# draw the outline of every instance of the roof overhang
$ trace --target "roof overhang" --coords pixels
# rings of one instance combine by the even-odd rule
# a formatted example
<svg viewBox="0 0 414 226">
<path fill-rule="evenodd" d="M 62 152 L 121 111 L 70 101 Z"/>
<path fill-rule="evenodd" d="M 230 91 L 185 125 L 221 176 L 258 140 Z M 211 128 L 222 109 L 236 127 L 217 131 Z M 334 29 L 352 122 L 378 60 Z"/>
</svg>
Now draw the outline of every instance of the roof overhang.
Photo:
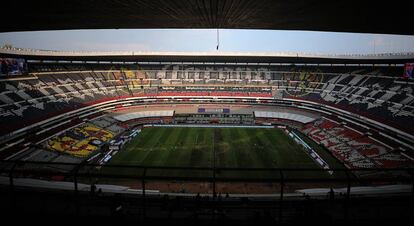
<svg viewBox="0 0 414 226">
<path fill-rule="evenodd" d="M 47 30 L 80 29 L 110 29 L 133 28 L 214 28 L 247 29 L 300 30 L 398 34 L 414 35 L 414 29 L 412 29 L 412 14 L 407 6 L 408 2 L 403 0 L 385 1 L 335 0 L 297 0 L 293 1 L 271 0 L 156 0 L 73 0 L 66 1 L 45 0 L 37 1 L 5 1 L 1 3 L 0 24 L 0 32 Z"/>
</svg>

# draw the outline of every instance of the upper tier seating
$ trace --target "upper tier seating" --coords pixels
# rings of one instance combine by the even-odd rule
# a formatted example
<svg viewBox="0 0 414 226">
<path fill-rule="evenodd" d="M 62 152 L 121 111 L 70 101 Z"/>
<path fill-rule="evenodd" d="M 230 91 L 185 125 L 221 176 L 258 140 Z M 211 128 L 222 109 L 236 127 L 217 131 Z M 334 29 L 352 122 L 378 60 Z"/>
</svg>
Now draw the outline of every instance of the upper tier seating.
<svg viewBox="0 0 414 226">
<path fill-rule="evenodd" d="M 414 81 L 401 79 L 397 76 L 402 68 L 384 67 L 377 69 L 360 67 L 356 68 L 340 67 L 326 67 L 262 66 L 258 67 L 248 66 L 190 66 L 174 65 L 152 66 L 148 69 L 144 68 L 139 71 L 128 71 L 124 68 L 123 72 L 117 71 L 78 71 L 92 69 L 92 65 L 55 65 L 35 64 L 28 68 L 33 72 L 46 71 L 60 71 L 55 73 L 37 74 L 37 77 L 20 80 L 4 80 L 0 82 L 0 123 L 6 123 L 11 126 L 0 128 L 0 135 L 44 119 L 103 99 L 132 96 L 221 96 L 265 97 L 301 99 L 330 105 L 371 118 L 409 132 L 413 132 L 412 124 L 414 116 Z M 226 86 L 218 88 L 207 86 L 203 89 L 192 90 L 190 86 L 196 84 L 211 84 L 219 86 L 224 83 Z M 168 84 L 170 89 L 157 88 L 161 84 Z M 103 65 L 96 65 L 96 69 L 110 69 Z M 156 91 L 147 91 L 150 85 Z M 175 84 L 179 86 L 170 87 Z M 145 86 L 145 91 L 141 90 Z"/>
</svg>

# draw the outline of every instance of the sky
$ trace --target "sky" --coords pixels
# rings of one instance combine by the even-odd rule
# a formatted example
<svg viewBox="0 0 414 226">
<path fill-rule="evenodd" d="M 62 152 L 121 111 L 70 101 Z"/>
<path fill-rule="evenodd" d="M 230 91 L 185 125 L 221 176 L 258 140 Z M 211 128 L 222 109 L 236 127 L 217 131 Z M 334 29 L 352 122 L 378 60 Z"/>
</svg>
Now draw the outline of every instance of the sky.
<svg viewBox="0 0 414 226">
<path fill-rule="evenodd" d="M 20 32 L 0 33 L 0 45 L 9 44 L 15 47 L 24 48 L 71 51 L 167 51 L 190 52 L 216 52 L 217 40 L 217 30 L 212 29 L 110 29 L 108 30 L 74 30 L 52 31 Z M 384 53 L 414 52 L 414 36 L 409 36 L 374 34 L 343 33 L 333 32 L 291 31 L 267 30 L 252 30 L 220 29 L 219 34 L 219 51 L 224 52 L 281 52 L 335 54 L 361 54 Z"/>
</svg>

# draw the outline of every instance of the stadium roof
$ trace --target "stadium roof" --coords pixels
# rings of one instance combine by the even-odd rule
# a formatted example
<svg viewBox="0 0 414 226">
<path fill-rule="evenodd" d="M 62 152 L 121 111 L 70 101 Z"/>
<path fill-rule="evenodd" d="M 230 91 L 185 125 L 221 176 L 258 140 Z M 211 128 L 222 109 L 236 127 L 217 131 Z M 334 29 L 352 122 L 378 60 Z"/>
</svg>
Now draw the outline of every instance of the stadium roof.
<svg viewBox="0 0 414 226">
<path fill-rule="evenodd" d="M 345 55 L 310 54 L 304 53 L 253 53 L 231 52 L 135 52 L 131 51 L 117 52 L 89 52 L 37 50 L 30 49 L 8 48 L 0 48 L 0 57 L 23 58 L 29 60 L 73 61 L 100 61 L 123 62 L 196 62 L 235 63 L 299 63 L 320 64 L 324 63 L 339 64 L 396 64 L 414 62 L 414 53 L 387 54 Z"/>
<path fill-rule="evenodd" d="M 108 29 L 131 28 L 223 28 L 256 29 L 305 30 L 347 32 L 376 33 L 414 35 L 414 29 L 412 29 L 412 13 L 405 11 L 408 1 L 397 0 L 391 1 L 330 0 L 299 0 L 295 1 L 279 0 L 69 0 L 65 1 L 47 0 L 37 1 L 5 1 L 1 3 L 0 24 L 0 32 L 44 30 L 79 29 Z"/>
</svg>

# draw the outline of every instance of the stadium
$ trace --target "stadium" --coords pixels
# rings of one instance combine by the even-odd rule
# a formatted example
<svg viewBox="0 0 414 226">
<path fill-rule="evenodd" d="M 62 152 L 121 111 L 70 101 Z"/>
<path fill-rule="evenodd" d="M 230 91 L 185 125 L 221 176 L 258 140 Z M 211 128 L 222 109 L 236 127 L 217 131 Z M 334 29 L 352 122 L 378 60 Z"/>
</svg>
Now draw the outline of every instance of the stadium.
<svg viewBox="0 0 414 226">
<path fill-rule="evenodd" d="M 40 50 L 5 46 L 0 49 L 1 70 L 0 85 L 0 186 L 2 190 L 2 211 L 11 215 L 26 216 L 42 222 L 45 217 L 58 216 L 76 219 L 91 218 L 93 222 L 140 222 L 144 223 L 175 222 L 186 225 L 239 223 L 248 225 L 267 222 L 285 224 L 301 222 L 345 223 L 399 222 L 410 218 L 413 212 L 414 120 L 413 71 L 414 53 L 347 55 L 285 53 L 197 52 L 89 52 Z M 78 22 L 84 15 L 73 13 L 73 19 L 58 18 L 52 23 L 36 14 L 27 14 L 24 18 L 35 22 L 0 27 L 1 32 L 26 30 L 121 27 L 130 28 L 217 27 L 213 24 L 168 21 L 163 17 L 154 18 L 143 14 L 142 18 L 153 19 L 154 23 L 117 21 L 110 14 L 84 24 Z M 335 28 L 317 20 L 315 24 L 299 23 L 300 27 L 315 30 L 411 34 L 409 29 L 401 31 L 389 25 L 377 30 L 372 26 L 355 25 L 353 30 L 344 24 Z M 256 24 L 242 23 L 226 27 L 234 28 L 298 29 L 291 24 L 269 24 L 265 17 L 250 13 Z M 163 1 L 153 1 L 163 7 L 171 7 L 171 11 L 161 11 L 169 15 L 179 12 Z M 236 10 L 243 11 L 259 6 L 250 3 Z M 154 6 L 142 3 L 145 9 L 159 13 Z M 271 3 L 265 1 L 269 11 L 274 10 Z M 109 7 L 105 1 L 98 7 Z M 298 2 L 291 6 L 302 7 Z"/>
</svg>

